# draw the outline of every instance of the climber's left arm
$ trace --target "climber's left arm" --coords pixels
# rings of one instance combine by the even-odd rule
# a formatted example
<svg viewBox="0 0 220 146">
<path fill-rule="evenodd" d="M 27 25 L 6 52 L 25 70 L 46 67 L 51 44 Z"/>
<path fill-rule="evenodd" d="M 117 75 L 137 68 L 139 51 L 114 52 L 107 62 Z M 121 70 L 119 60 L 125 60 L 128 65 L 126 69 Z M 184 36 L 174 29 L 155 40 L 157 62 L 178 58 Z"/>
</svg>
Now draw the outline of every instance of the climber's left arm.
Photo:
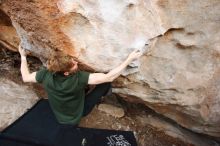
<svg viewBox="0 0 220 146">
<path fill-rule="evenodd" d="M 36 72 L 30 73 L 27 62 L 26 53 L 24 49 L 19 45 L 19 52 L 21 56 L 21 65 L 20 69 L 22 76 L 23 81 L 26 82 L 36 82 L 35 76 L 36 78 Z"/>
<path fill-rule="evenodd" d="M 141 56 L 143 54 L 137 49 L 135 50 L 129 54 L 129 55 L 125 61 L 123 62 L 117 67 L 113 69 L 107 73 L 106 74 L 104 73 L 92 73 L 89 75 L 88 84 L 99 84 L 107 82 L 111 82 L 115 80 L 116 78 L 120 76 L 124 69 L 133 61 Z"/>
</svg>

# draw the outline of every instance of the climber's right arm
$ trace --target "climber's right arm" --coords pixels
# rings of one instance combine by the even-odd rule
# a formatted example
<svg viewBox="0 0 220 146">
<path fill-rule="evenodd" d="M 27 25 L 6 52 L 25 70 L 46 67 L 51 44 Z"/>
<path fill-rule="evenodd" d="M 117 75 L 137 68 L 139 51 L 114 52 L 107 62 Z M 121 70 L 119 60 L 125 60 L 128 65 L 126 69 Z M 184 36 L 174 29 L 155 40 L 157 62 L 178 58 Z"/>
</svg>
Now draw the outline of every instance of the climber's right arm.
<svg viewBox="0 0 220 146">
<path fill-rule="evenodd" d="M 111 82 L 121 75 L 121 74 L 123 71 L 127 66 L 129 64 L 134 60 L 140 57 L 143 54 L 140 51 L 136 50 L 129 54 L 129 55 L 125 61 L 117 67 L 112 70 L 109 72 L 105 74 L 106 73 L 92 73 L 89 75 L 89 79 L 88 84 L 99 84 L 107 82 Z"/>
<path fill-rule="evenodd" d="M 35 75 L 36 77 L 36 72 L 30 73 L 29 70 L 27 62 L 25 50 L 19 45 L 19 52 L 21 56 L 21 65 L 20 69 L 22 76 L 23 81 L 26 82 L 36 82 Z"/>
</svg>

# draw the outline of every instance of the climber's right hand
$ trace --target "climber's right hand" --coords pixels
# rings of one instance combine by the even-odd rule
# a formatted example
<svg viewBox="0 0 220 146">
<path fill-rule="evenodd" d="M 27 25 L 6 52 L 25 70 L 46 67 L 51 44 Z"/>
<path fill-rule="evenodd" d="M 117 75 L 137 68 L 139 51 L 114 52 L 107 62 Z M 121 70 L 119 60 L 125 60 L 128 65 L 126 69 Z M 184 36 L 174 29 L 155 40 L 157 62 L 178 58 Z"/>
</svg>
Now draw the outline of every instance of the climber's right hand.
<svg viewBox="0 0 220 146">
<path fill-rule="evenodd" d="M 22 57 L 26 57 L 26 55 L 25 48 L 24 50 L 21 46 L 21 44 L 19 44 L 19 52 L 21 56 Z"/>
</svg>

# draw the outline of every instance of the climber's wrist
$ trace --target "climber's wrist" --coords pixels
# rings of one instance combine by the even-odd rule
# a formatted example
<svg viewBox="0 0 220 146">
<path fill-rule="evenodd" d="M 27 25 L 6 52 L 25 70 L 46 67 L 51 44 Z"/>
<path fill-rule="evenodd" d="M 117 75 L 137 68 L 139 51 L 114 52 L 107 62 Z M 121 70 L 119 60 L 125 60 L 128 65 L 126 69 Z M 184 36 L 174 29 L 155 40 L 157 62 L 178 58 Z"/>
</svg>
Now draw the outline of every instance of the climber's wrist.
<svg viewBox="0 0 220 146">
<path fill-rule="evenodd" d="M 21 58 L 21 60 L 26 60 L 26 56 L 22 55 Z"/>
</svg>

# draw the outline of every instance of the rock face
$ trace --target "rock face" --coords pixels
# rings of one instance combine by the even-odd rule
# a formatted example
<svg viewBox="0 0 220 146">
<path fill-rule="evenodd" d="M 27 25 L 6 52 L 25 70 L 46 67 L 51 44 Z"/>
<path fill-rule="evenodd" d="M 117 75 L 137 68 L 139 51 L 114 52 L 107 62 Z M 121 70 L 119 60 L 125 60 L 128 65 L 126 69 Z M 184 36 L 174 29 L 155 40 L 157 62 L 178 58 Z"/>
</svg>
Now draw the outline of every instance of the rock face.
<svg viewBox="0 0 220 146">
<path fill-rule="evenodd" d="M 107 71 L 115 67 L 122 62 L 133 49 L 131 48 L 138 47 L 143 48 L 144 55 L 132 66 L 125 72 L 123 77 L 119 78 L 115 83 L 114 92 L 119 94 L 129 100 L 135 102 L 141 102 L 158 112 L 172 119 L 181 125 L 196 132 L 206 134 L 220 138 L 220 39 L 220 0 L 199 0 L 195 1 L 187 0 L 124 0 L 120 1 L 116 0 L 110 0 L 106 1 L 102 0 L 97 1 L 93 0 L 52 0 L 46 1 L 24 0 L 4 0 L 0 7 L 12 20 L 13 26 L 15 27 L 24 48 L 31 50 L 34 54 L 42 59 L 47 59 L 51 51 L 58 50 L 62 50 L 72 55 L 76 56 L 85 64 L 98 71 Z"/>
<path fill-rule="evenodd" d="M 20 41 L 18 36 L 17 36 L 15 28 L 12 26 L 10 18 L 1 10 L 0 11 L 0 45 L 2 45 L 13 51 L 16 51 Z"/>
<path fill-rule="evenodd" d="M 36 94 L 25 86 L 21 86 L 9 80 L 5 79 L 4 80 L 1 76 L 0 81 L 0 101 L 1 99 L 0 106 L 0 131 L 12 123 L 16 120 L 22 115 L 29 109 L 30 109 L 37 100 L 38 99 Z"/>
</svg>

